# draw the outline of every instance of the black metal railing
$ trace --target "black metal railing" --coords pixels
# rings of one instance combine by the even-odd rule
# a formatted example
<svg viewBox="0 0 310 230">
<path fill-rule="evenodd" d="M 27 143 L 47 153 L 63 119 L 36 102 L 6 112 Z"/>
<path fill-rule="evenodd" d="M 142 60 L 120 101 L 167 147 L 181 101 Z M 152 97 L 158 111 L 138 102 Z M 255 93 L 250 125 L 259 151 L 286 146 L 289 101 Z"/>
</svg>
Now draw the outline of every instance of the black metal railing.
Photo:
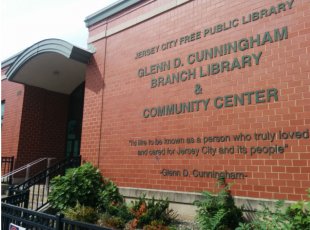
<svg viewBox="0 0 310 230">
<path fill-rule="evenodd" d="M 76 158 L 71 158 L 57 163 L 34 176 L 22 183 L 18 185 L 12 186 L 9 190 L 9 196 L 16 195 L 24 191 L 29 190 L 29 198 L 28 209 L 37 210 L 45 206 L 48 202 L 48 197 L 50 190 L 50 179 L 58 175 L 63 175 L 66 169 L 73 167 L 76 167 L 80 165 L 80 157 Z"/>
<path fill-rule="evenodd" d="M 52 215 L 38 212 L 19 207 L 9 204 L 1 203 L 1 229 L 9 229 L 9 226 L 11 223 L 28 229 L 45 230 L 75 230 L 112 230 L 109 228 L 101 227 L 97 225 L 76 221 L 69 220 L 63 217 L 63 215 Z"/>
<path fill-rule="evenodd" d="M 9 204 L 1 203 L 1 229 L 9 229 L 9 225 L 12 223 L 25 228 L 28 229 L 42 229 L 51 230 L 56 229 L 57 219 L 57 217 L 52 215 L 47 214 L 29 210 L 24 208 L 19 207 Z"/>
<path fill-rule="evenodd" d="M 46 168 L 50 167 L 51 165 L 51 161 L 56 158 L 50 158 L 44 157 L 46 158 L 39 158 L 22 166 L 18 168 L 14 167 L 16 168 L 12 171 L 8 173 L 1 176 L 1 180 L 3 181 L 8 179 L 6 178 L 13 178 L 12 183 L 16 184 L 21 183 L 29 179 L 32 173 L 32 176 Z"/>
<path fill-rule="evenodd" d="M 2 156 L 1 159 L 1 174 L 4 175 L 9 173 L 13 171 L 14 163 L 14 156 L 10 157 L 6 157 Z M 5 183 L 12 184 L 12 176 L 11 176 L 1 179 L 1 183 Z"/>
<path fill-rule="evenodd" d="M 21 193 L 14 195 L 2 198 L 1 201 L 1 202 L 10 204 L 21 207 L 28 208 L 29 199 L 29 195 L 30 191 L 28 190 L 24 191 L 21 192 Z"/>
</svg>

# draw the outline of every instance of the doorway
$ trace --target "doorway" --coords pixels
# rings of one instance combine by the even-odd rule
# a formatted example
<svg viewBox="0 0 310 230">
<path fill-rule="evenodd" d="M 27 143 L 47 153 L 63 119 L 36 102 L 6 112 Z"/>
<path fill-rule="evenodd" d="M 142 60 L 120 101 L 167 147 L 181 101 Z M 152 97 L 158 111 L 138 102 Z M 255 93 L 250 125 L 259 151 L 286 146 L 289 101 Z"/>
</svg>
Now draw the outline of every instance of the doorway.
<svg viewBox="0 0 310 230">
<path fill-rule="evenodd" d="M 66 157 L 76 157 L 80 155 L 80 148 L 81 138 L 82 126 L 83 112 L 84 96 L 85 86 L 85 82 L 84 82 L 80 85 L 71 93 L 70 98 L 68 114 L 67 132 L 66 151 Z"/>
</svg>

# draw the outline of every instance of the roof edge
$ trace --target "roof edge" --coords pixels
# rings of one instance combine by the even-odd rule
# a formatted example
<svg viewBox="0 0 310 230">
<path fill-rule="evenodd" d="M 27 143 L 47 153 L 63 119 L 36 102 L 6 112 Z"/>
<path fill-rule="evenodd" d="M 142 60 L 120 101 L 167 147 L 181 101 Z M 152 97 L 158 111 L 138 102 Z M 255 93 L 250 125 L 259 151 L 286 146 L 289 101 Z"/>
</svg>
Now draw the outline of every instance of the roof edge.
<svg viewBox="0 0 310 230">
<path fill-rule="evenodd" d="M 52 52 L 60 54 L 68 58 L 82 63 L 87 64 L 93 54 L 88 51 L 75 46 L 68 42 L 60 39 L 50 38 L 52 39 L 46 39 L 38 42 L 10 58 L 4 61 L 3 65 L 10 66 L 6 74 L 8 80 L 13 80 L 15 75 L 22 66 L 34 57 L 44 53 Z"/>
<path fill-rule="evenodd" d="M 11 65 L 15 62 L 18 57 L 24 50 L 21 51 L 10 57 L 5 59 L 6 60 L 1 61 L 1 69 L 3 69 L 10 66 Z"/>
<path fill-rule="evenodd" d="M 113 15 L 118 13 L 127 8 L 139 2 L 141 2 L 141 0 L 120 0 L 116 2 L 94 13 L 86 17 L 84 21 L 87 28 L 88 28 L 101 21 Z"/>
</svg>

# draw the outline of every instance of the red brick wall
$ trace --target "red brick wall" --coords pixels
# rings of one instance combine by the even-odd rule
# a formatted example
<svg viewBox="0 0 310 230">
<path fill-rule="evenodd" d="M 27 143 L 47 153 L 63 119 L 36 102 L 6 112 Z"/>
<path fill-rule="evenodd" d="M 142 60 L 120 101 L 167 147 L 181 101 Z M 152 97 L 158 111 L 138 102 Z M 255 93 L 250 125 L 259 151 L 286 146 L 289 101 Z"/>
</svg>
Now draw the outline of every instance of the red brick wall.
<svg viewBox="0 0 310 230">
<path fill-rule="evenodd" d="M 2 131 L 2 156 L 15 156 L 15 169 L 42 157 L 54 157 L 58 159 L 63 159 L 65 155 L 66 133 L 67 115 L 68 110 L 69 96 L 44 90 L 39 88 L 23 85 L 2 80 L 2 100 L 5 100 L 5 110 Z"/>
<path fill-rule="evenodd" d="M 120 186 L 183 191 L 192 191 L 213 190 L 216 180 L 212 178 L 198 178 L 193 176 L 192 170 L 242 172 L 247 176 L 243 179 L 233 179 L 235 183 L 232 188 L 234 195 L 251 197 L 295 200 L 306 198 L 306 189 L 310 187 L 310 149 L 309 138 L 286 140 L 279 140 L 279 132 L 305 132 L 309 130 L 310 118 L 310 16 L 310 1 L 294 1 L 292 9 L 249 23 L 169 49 L 143 58 L 135 59 L 137 52 L 219 24 L 274 6 L 287 1 L 226 1 L 222 0 L 212 1 L 194 0 L 111 36 L 93 43 L 96 53 L 87 71 L 81 154 L 85 160 L 98 164 L 105 176 L 112 179 Z M 234 59 L 262 51 L 262 55 L 259 64 L 202 78 L 150 89 L 151 76 L 137 77 L 138 69 L 179 57 L 185 62 L 183 67 L 153 74 L 156 78 L 161 75 L 207 65 L 211 63 Z M 186 55 L 259 34 L 263 36 L 265 32 L 286 26 L 288 30 L 288 39 L 263 45 L 191 65 L 186 63 Z M 278 101 L 273 98 L 270 102 L 218 109 L 212 104 L 215 97 L 265 89 L 276 88 L 278 92 Z M 203 143 L 148 146 L 132 146 L 129 140 L 162 140 L 166 138 L 178 138 L 216 136 L 233 136 L 242 133 L 252 136 L 252 141 L 233 141 L 222 143 Z M 145 108 L 160 106 L 206 98 L 210 98 L 209 110 L 161 117 L 144 118 L 142 113 Z M 219 154 L 212 156 L 200 152 L 198 156 L 180 156 L 176 154 L 160 156 L 138 156 L 138 150 L 162 150 L 184 148 L 196 148 L 200 149 L 204 146 L 216 148 L 233 146 L 235 153 L 227 155 Z M 113 27 L 166 4 L 165 0 L 149 1 L 146 6 L 133 8 L 127 13 L 122 13 L 90 29 L 90 36 L 95 35 L 107 28 Z M 244 146 L 249 151 L 252 146 L 276 146 L 284 146 L 284 153 L 272 155 L 236 154 L 237 146 Z M 268 133 L 277 134 L 274 142 L 254 140 L 254 133 Z M 159 173 L 164 169 L 168 169 L 183 173 L 184 168 L 190 172 L 190 176 L 165 176 Z M 198 96 L 194 92 L 196 84 L 200 84 L 203 91 Z"/>
<path fill-rule="evenodd" d="M 53 157 L 59 159 L 63 159 L 65 156 L 66 134 L 66 130 L 68 111 L 69 96 L 67 95 L 56 93 L 35 87 L 25 86 L 25 91 L 22 120 L 21 124 L 19 145 L 16 164 L 20 166 L 24 165 L 25 163 L 33 161 L 41 157 Z"/>
<path fill-rule="evenodd" d="M 104 63 L 105 45 L 103 40 L 103 43 L 98 49 L 88 66 L 86 71 L 85 82 L 84 104 L 83 113 L 82 135 L 81 142 L 81 155 L 84 161 L 92 162 L 98 167 L 98 162 L 100 150 L 101 146 L 98 144 L 100 140 L 101 136 L 101 130 L 102 108 L 102 96 L 104 85 L 104 80 L 103 75 L 105 70 L 104 67 Z M 101 60 L 100 62 L 97 60 Z"/>
<path fill-rule="evenodd" d="M 1 100 L 5 100 L 4 118 L 1 130 L 1 156 L 14 156 L 16 159 L 17 151 L 18 151 L 19 135 L 23 104 L 24 92 L 24 87 L 23 85 L 7 81 L 8 80 L 1 80 Z"/>
</svg>

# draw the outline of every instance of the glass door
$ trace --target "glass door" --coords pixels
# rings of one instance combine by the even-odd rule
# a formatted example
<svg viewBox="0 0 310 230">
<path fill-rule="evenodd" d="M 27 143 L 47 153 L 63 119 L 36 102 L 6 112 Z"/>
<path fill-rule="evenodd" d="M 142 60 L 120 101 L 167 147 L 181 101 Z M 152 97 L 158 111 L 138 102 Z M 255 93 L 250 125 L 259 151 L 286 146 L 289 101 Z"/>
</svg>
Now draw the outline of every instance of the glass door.
<svg viewBox="0 0 310 230">
<path fill-rule="evenodd" d="M 67 157 L 75 157 L 80 155 L 80 146 L 81 138 L 82 124 L 83 112 L 84 94 L 84 90 L 85 84 L 83 83 L 75 89 L 70 96 L 69 110 L 68 113 L 67 134 L 66 156 Z"/>
</svg>

